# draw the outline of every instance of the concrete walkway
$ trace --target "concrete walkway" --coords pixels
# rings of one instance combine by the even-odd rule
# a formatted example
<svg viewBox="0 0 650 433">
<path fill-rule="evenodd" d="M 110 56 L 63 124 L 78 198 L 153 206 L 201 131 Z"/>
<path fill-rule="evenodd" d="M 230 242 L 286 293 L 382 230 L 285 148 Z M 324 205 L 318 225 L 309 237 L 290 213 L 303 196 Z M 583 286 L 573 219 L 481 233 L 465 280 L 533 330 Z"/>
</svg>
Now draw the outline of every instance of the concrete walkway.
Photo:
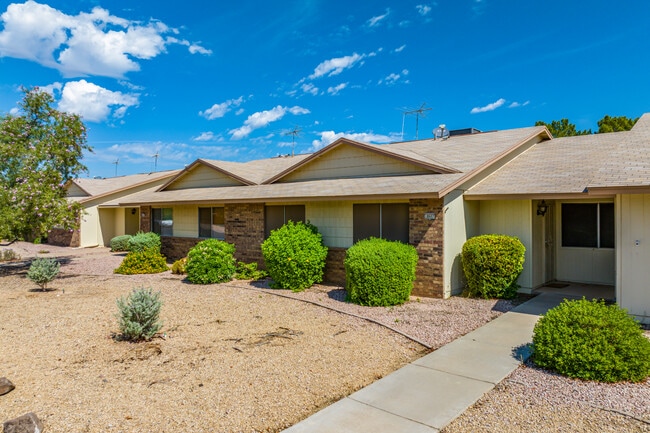
<svg viewBox="0 0 650 433">
<path fill-rule="evenodd" d="M 396 432 L 425 433 L 438 432 L 518 367 L 530 354 L 525 345 L 531 342 L 533 328 L 540 315 L 560 303 L 566 296 L 553 293 L 543 293 L 511 311 L 502 315 L 480 328 L 450 343 L 337 402 L 284 431 L 288 433 L 392 433 Z"/>
</svg>

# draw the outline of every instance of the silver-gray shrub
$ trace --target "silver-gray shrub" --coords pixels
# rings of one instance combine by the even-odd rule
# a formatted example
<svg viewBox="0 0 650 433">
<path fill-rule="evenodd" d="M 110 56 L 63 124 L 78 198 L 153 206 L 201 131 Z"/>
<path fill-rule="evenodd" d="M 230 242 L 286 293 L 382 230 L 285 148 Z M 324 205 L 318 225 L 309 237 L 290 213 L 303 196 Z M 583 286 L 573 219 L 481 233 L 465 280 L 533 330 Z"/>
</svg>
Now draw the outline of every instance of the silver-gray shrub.
<svg viewBox="0 0 650 433">
<path fill-rule="evenodd" d="M 33 260 L 27 273 L 27 277 L 41 288 L 41 290 L 45 290 L 48 283 L 52 281 L 58 274 L 60 270 L 60 264 L 53 258 L 38 258 Z"/>
<path fill-rule="evenodd" d="M 120 297 L 116 302 L 119 311 L 117 315 L 120 331 L 124 339 L 132 341 L 150 340 L 161 328 L 162 324 L 159 320 L 160 311 L 162 306 L 161 292 L 153 292 L 151 288 L 139 288 L 133 290 L 128 297 Z"/>
</svg>

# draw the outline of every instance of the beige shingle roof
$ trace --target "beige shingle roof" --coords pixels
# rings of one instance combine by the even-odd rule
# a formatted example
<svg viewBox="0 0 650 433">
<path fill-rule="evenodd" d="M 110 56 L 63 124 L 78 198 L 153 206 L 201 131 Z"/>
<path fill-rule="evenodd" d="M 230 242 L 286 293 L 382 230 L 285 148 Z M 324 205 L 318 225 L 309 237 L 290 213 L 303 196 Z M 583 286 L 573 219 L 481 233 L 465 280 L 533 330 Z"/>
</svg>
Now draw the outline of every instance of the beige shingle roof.
<svg viewBox="0 0 650 433">
<path fill-rule="evenodd" d="M 650 185 L 650 114 L 645 114 L 637 123 L 632 131 L 559 138 L 539 143 L 532 147 L 473 187 L 465 195 L 469 198 L 476 198 L 480 196 L 514 195 L 529 195 L 581 194 L 588 192 L 589 188 L 604 187 L 645 186 Z"/>
<path fill-rule="evenodd" d="M 132 187 L 175 175 L 180 171 L 174 170 L 172 171 L 165 171 L 143 174 L 139 174 L 109 178 L 96 179 L 90 178 L 80 178 L 71 181 L 83 190 L 88 193 L 89 197 L 77 197 L 78 200 L 83 200 L 127 189 Z"/>
</svg>

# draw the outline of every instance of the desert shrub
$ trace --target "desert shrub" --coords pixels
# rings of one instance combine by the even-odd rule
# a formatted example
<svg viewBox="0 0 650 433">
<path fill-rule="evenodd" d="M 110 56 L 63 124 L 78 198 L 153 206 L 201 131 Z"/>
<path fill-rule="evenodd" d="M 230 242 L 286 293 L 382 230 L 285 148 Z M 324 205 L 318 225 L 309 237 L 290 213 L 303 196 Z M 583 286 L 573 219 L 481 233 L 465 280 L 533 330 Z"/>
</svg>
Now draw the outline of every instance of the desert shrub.
<svg viewBox="0 0 650 433">
<path fill-rule="evenodd" d="M 650 340 L 645 338 L 639 324 L 617 305 L 607 305 L 602 301 L 589 301 L 583 298 L 582 300 L 565 301 L 558 306 L 550 310 L 539 320 L 534 329 L 532 359 L 536 365 L 552 370 L 569 377 L 606 382 L 628 381 L 639 382 L 650 376 Z"/>
<path fill-rule="evenodd" d="M 278 229 L 272 231 L 270 235 L 261 245 L 262 251 L 268 272 L 273 280 L 271 287 L 301 291 L 318 282 L 322 282 L 324 268 L 328 249 L 323 245 L 322 236 L 314 225 L 307 223 L 290 221 Z"/>
<path fill-rule="evenodd" d="M 128 242 L 128 251 L 134 252 L 138 252 L 142 251 L 146 249 L 152 249 L 159 253 L 161 249 L 161 242 L 160 237 L 158 234 L 151 232 L 139 232 L 130 238 Z"/>
<path fill-rule="evenodd" d="M 525 248 L 518 238 L 504 235 L 483 235 L 468 239 L 462 247 L 461 259 L 462 265 L 467 281 L 467 294 L 472 297 L 493 298 L 513 298 L 516 294 L 518 287 L 516 280 L 523 270 Z"/>
<path fill-rule="evenodd" d="M 153 249 L 147 249 L 140 251 L 130 251 L 123 260 L 118 268 L 114 270 L 114 273 L 130 275 L 135 274 L 153 274 L 167 271 L 169 269 L 167 265 L 165 257 L 157 251 Z"/>
<path fill-rule="evenodd" d="M 111 251 L 118 252 L 129 251 L 129 240 L 133 237 L 130 235 L 122 235 L 111 238 L 110 243 Z"/>
<path fill-rule="evenodd" d="M 0 253 L 0 261 L 7 261 L 18 260 L 21 258 L 20 257 L 14 250 L 9 248 L 10 249 L 3 249 Z"/>
<path fill-rule="evenodd" d="M 263 270 L 258 270 L 258 265 L 255 261 L 247 264 L 243 262 L 238 262 L 236 268 L 235 278 L 241 280 L 258 280 L 267 277 L 267 272 Z"/>
<path fill-rule="evenodd" d="M 236 269 L 234 256 L 235 248 L 232 244 L 216 239 L 207 239 L 200 242 L 188 252 L 188 259 L 185 268 L 187 276 L 187 280 L 196 284 L 211 284 L 231 281 Z"/>
<path fill-rule="evenodd" d="M 154 292 L 150 289 L 140 288 L 132 291 L 128 297 L 121 297 L 116 301 L 118 309 L 117 317 L 121 334 L 124 339 L 134 341 L 149 340 L 161 329 L 162 325 L 159 321 L 160 312 L 162 305 L 161 292 Z"/>
<path fill-rule="evenodd" d="M 187 256 L 174 262 L 171 269 L 172 274 L 177 274 L 182 275 L 186 273 Z"/>
<path fill-rule="evenodd" d="M 347 250 L 345 260 L 347 300 L 361 305 L 372 306 L 388 306 L 402 304 L 409 299 L 415 278 L 418 255 L 415 247 L 399 242 L 376 238 L 369 238 L 358 242 Z"/>
<path fill-rule="evenodd" d="M 38 258 L 33 260 L 27 273 L 27 277 L 33 282 L 37 284 L 43 290 L 45 290 L 48 283 L 52 281 L 58 274 L 60 270 L 60 264 L 53 258 Z"/>
</svg>

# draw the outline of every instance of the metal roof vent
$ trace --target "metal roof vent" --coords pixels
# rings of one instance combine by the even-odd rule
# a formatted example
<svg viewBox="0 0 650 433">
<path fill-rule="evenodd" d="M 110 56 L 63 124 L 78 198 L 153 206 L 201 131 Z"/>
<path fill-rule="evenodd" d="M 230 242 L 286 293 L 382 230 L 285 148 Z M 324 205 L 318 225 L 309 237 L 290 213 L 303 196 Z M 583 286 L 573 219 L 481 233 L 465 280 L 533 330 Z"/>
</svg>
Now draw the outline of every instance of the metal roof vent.
<svg viewBox="0 0 650 433">
<path fill-rule="evenodd" d="M 442 139 L 444 140 L 450 137 L 450 131 L 447 129 L 445 124 L 441 124 L 436 128 L 432 131 L 434 136 L 434 139 Z"/>
</svg>

